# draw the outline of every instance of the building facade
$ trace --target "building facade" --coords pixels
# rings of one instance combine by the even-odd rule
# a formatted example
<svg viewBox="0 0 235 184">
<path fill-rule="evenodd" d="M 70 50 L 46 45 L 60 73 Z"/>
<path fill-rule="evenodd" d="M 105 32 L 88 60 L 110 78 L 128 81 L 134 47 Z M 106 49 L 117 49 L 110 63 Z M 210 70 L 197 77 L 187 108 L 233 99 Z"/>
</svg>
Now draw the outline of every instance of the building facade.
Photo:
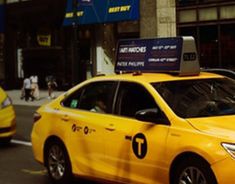
<svg viewBox="0 0 235 184">
<path fill-rule="evenodd" d="M 235 5 L 235 0 L 177 0 L 177 29 L 178 35 L 190 35 L 194 36 L 196 40 L 199 53 L 200 61 L 200 65 L 203 67 L 221 67 L 230 69 L 235 70 Z"/>
<path fill-rule="evenodd" d="M 68 0 L 4 0 L 6 12 L 5 17 L 4 46 L 4 57 L 5 65 L 0 66 L 5 72 L 3 78 L 6 88 L 17 88 L 21 87 L 23 78 L 32 75 L 38 75 L 39 79 L 39 84 L 42 88 L 46 87 L 45 77 L 49 75 L 55 75 L 60 88 L 67 89 L 72 86 L 95 75 L 104 74 L 109 74 L 114 72 L 116 45 L 119 39 L 131 38 L 162 37 L 176 36 L 176 23 L 175 0 L 154 1 L 152 0 L 129 0 L 134 2 L 138 2 L 138 7 L 139 18 L 135 20 L 126 20 L 86 24 L 73 24 L 64 26 L 63 23 L 66 16 L 66 8 Z M 118 7 L 111 7 L 110 12 L 118 10 Z M 87 1 L 80 0 L 77 2 L 95 2 L 95 0 Z M 78 12 L 75 13 L 79 16 Z"/>
<path fill-rule="evenodd" d="M 38 75 L 40 79 L 40 86 L 45 86 L 45 77 L 48 75 L 55 75 L 59 78 L 64 75 L 64 68 L 66 64 L 64 57 L 63 38 L 61 24 L 63 20 L 64 8 L 67 0 L 49 0 L 51 1 L 43 0 L 5 0 L 5 30 L 4 35 L 5 39 L 4 48 L 5 72 L 5 84 L 6 88 L 21 88 L 23 78 L 33 74 Z"/>
</svg>

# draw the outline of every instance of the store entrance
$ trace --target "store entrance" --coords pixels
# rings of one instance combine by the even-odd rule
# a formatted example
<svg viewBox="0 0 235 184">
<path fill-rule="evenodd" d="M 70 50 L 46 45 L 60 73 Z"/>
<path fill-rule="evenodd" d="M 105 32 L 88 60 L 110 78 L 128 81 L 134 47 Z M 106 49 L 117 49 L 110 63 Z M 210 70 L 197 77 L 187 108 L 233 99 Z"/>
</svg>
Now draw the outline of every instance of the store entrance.
<svg viewBox="0 0 235 184">
<path fill-rule="evenodd" d="M 32 75 L 37 75 L 39 80 L 39 84 L 40 88 L 47 88 L 46 77 L 50 75 L 54 76 L 57 80 L 58 86 L 61 86 L 61 82 L 63 77 L 63 73 L 60 68 L 62 68 L 63 63 L 62 65 L 60 50 L 50 50 L 30 49 L 26 49 L 28 50 L 23 50 L 23 65 L 24 77 L 28 77 Z"/>
<path fill-rule="evenodd" d="M 92 51 L 91 44 L 90 45 L 90 40 L 83 40 L 85 41 L 81 41 L 81 46 L 79 50 L 80 50 L 80 63 L 82 70 L 81 69 L 82 73 L 82 81 L 86 80 L 92 77 L 92 63 L 93 65 L 92 58 L 92 54 L 91 56 Z"/>
</svg>

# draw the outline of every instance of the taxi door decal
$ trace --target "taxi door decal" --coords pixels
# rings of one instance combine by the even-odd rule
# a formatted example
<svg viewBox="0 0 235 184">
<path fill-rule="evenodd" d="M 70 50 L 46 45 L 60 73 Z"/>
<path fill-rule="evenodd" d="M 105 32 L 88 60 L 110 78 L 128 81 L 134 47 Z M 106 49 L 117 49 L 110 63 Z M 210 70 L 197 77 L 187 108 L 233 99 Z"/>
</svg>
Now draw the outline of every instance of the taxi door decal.
<svg viewBox="0 0 235 184">
<path fill-rule="evenodd" d="M 147 141 L 145 135 L 141 133 L 139 133 L 135 135 L 132 142 L 132 147 L 133 151 L 137 158 L 142 159 L 146 156 L 147 152 Z"/>
</svg>

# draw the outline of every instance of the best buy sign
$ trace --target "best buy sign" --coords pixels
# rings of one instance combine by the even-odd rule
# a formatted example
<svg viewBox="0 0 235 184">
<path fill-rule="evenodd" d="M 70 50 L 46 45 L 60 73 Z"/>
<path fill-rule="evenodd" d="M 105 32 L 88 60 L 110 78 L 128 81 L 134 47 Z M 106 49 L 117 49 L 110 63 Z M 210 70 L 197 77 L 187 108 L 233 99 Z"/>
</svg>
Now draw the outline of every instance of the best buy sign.
<svg viewBox="0 0 235 184">
<path fill-rule="evenodd" d="M 75 24 L 85 24 L 104 23 L 133 20 L 138 20 L 139 18 L 139 0 L 77 0 L 77 7 L 74 7 L 74 0 L 68 0 L 67 5 L 65 17 L 63 24 L 64 26 Z"/>
</svg>

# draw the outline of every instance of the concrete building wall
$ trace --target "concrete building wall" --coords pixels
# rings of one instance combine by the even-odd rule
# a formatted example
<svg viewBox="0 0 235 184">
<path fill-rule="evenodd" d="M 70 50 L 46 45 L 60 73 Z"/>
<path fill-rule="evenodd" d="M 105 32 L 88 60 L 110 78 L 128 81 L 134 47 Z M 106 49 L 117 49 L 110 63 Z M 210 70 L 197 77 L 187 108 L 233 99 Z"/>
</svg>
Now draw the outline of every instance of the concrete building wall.
<svg viewBox="0 0 235 184">
<path fill-rule="evenodd" d="M 175 0 L 167 0 L 163 1 L 155 1 L 157 2 L 156 7 L 156 13 L 157 25 L 156 23 L 157 29 L 157 36 L 160 37 L 172 37 L 176 36 L 176 15 Z"/>
<path fill-rule="evenodd" d="M 157 34 L 157 29 L 156 8 L 157 0 L 141 0 L 140 3 L 140 37 L 142 38 L 155 37 Z"/>
<path fill-rule="evenodd" d="M 140 16 L 141 14 L 140 23 L 140 36 L 141 38 L 154 37 L 172 37 L 176 36 L 176 15 L 175 0 L 166 0 L 162 1 L 156 0 L 155 1 L 151 0 L 142 0 L 140 3 Z"/>
</svg>

